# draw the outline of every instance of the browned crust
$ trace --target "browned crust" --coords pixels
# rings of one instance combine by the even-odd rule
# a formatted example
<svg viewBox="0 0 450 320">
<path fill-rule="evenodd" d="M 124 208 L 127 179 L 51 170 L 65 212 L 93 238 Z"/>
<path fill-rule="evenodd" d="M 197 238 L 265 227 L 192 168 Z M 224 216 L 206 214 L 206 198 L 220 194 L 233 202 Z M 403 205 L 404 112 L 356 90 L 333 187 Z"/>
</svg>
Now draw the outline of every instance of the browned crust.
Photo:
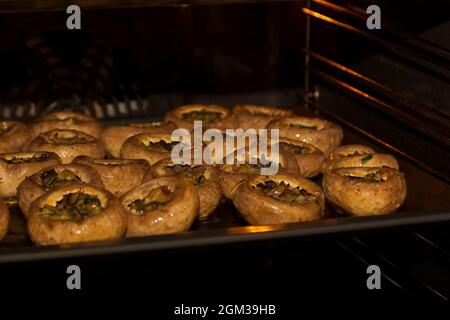
<svg viewBox="0 0 450 320">
<path fill-rule="evenodd" d="M 294 117 L 288 117 L 281 119 L 272 121 L 268 126 L 268 129 L 279 129 L 279 133 L 280 137 L 296 140 L 308 143 L 313 145 L 323 152 L 326 156 L 329 154 L 341 144 L 343 137 L 343 133 L 341 127 L 329 121 L 317 118 L 301 117 L 298 116 Z M 292 127 L 291 124 L 317 126 L 318 129 Z"/>
<path fill-rule="evenodd" d="M 120 154 L 121 158 L 128 159 L 143 159 L 147 161 L 151 165 L 162 159 L 172 156 L 170 151 L 165 152 L 153 151 L 148 150 L 145 146 L 146 143 L 153 142 L 164 141 L 168 143 L 172 141 L 170 134 L 141 134 L 130 137 L 126 140 L 122 146 Z"/>
<path fill-rule="evenodd" d="M 4 202 L 0 200 L 0 241 L 5 237 L 8 232 L 9 224 L 10 217 L 8 208 L 7 207 L 4 203 Z"/>
<path fill-rule="evenodd" d="M 199 197 L 199 217 L 202 218 L 209 216 L 217 207 L 219 203 L 221 196 L 221 189 L 220 185 L 218 181 L 218 174 L 217 169 L 212 166 L 206 165 L 200 165 L 205 167 L 205 175 L 206 181 L 199 186 L 195 186 Z M 145 179 L 156 178 L 160 177 L 169 176 L 164 169 L 165 166 L 174 164 L 170 158 L 166 158 L 168 159 L 163 159 L 154 164 L 148 172 Z"/>
<path fill-rule="evenodd" d="M 28 215 L 29 209 L 33 201 L 46 193 L 47 191 L 39 185 L 38 178 L 45 172 L 54 169 L 58 173 L 64 170 L 69 170 L 75 173 L 83 182 L 94 186 L 101 189 L 104 188 L 102 181 L 98 173 L 94 169 L 84 165 L 72 164 L 59 164 L 44 168 L 21 182 L 17 189 L 18 201 L 19 206 L 26 218 Z"/>
<path fill-rule="evenodd" d="M 328 200 L 335 205 L 352 215 L 358 216 L 379 215 L 391 213 L 398 209 L 404 203 L 407 193 L 407 185 L 403 174 L 394 169 L 388 168 L 370 168 L 363 167 L 359 168 L 342 168 L 336 169 L 324 174 L 322 183 L 324 192 Z M 382 182 L 368 182 L 352 179 L 345 175 L 350 174 L 360 175 L 358 176 L 375 171 L 379 171 L 390 176 L 387 180 Z"/>
<path fill-rule="evenodd" d="M 102 126 L 100 122 L 95 118 L 91 116 L 84 114 L 73 112 L 62 111 L 58 111 L 49 114 L 45 116 L 40 119 L 33 122 L 30 127 L 31 139 L 33 139 L 38 136 L 42 133 L 55 129 L 65 129 L 81 131 L 94 137 L 98 139 L 100 136 L 102 130 Z M 67 121 L 68 118 L 74 118 L 78 120 L 75 124 L 70 121 Z"/>
<path fill-rule="evenodd" d="M 8 153 L 20 151 L 23 145 L 28 141 L 30 137 L 30 133 L 28 128 L 25 124 L 15 121 L 1 121 L 0 126 L 4 128 L 10 128 L 8 131 L 0 135 L 0 153 Z"/>
<path fill-rule="evenodd" d="M 267 225 L 271 224 L 300 222 L 318 220 L 323 216 L 325 206 L 325 202 L 323 193 L 319 186 L 312 182 L 303 178 L 286 175 L 260 176 L 259 175 L 250 177 L 237 188 L 233 199 L 233 203 L 242 216 L 251 224 L 256 225 Z M 282 181 L 286 182 L 295 187 L 300 186 L 317 197 L 318 201 L 300 204 L 285 203 L 264 195 L 253 188 L 259 183 L 272 180 L 278 183 Z"/>
<path fill-rule="evenodd" d="M 84 156 L 80 156 L 74 159 L 73 163 L 83 164 L 96 170 L 100 176 L 103 183 L 106 189 L 117 196 L 119 196 L 138 185 L 142 182 L 145 174 L 150 167 L 147 161 L 140 159 L 96 159 Z"/>
<path fill-rule="evenodd" d="M 279 119 L 283 117 L 293 116 L 293 111 L 269 106 L 255 105 L 247 105 L 236 105 L 233 109 L 233 113 L 236 117 L 239 125 L 239 128 L 243 128 L 245 130 L 251 128 L 257 130 L 266 128 L 269 123 L 273 120 Z"/>
<path fill-rule="evenodd" d="M 70 130 L 54 129 L 55 130 L 48 131 L 41 134 L 25 147 L 27 151 L 49 151 L 58 154 L 64 164 L 71 163 L 75 157 L 82 155 L 89 156 L 95 158 L 104 158 L 104 146 L 94 137 L 83 132 L 74 130 Z M 66 144 L 52 143 L 49 138 L 56 135 L 63 136 L 74 136 L 87 139 L 87 142 L 72 144 Z"/>
<path fill-rule="evenodd" d="M 120 238 L 125 234 L 127 226 L 127 222 L 125 213 L 117 198 L 107 191 L 88 185 L 74 186 L 76 185 L 70 185 L 57 188 L 50 192 L 45 194 L 33 202 L 29 215 L 27 229 L 31 239 L 36 245 L 49 245 L 75 243 L 93 241 L 110 240 Z M 39 209 L 46 204 L 53 204 L 60 199 L 66 194 L 81 191 L 98 196 L 104 208 L 102 212 L 92 217 L 85 218 L 80 222 L 51 220 L 39 213 Z"/>
<path fill-rule="evenodd" d="M 49 152 L 20 152 L 16 153 L 0 154 L 0 197 L 11 197 L 16 195 L 16 190 L 19 184 L 28 177 L 42 169 L 52 165 L 61 164 L 61 159 L 55 153 Z M 14 157 L 20 157 L 38 155 L 42 154 L 48 154 L 48 159 L 44 161 L 38 162 L 15 164 L 7 163 L 4 159 L 10 159 Z"/>
<path fill-rule="evenodd" d="M 178 128 L 183 128 L 192 131 L 193 129 L 193 123 L 182 118 L 182 114 L 185 113 L 195 111 L 202 111 L 204 110 L 209 111 L 218 112 L 222 113 L 221 119 L 216 122 L 207 124 L 203 123 L 203 130 L 210 128 L 216 128 L 222 130 L 233 129 L 237 127 L 237 121 L 235 117 L 228 108 L 222 107 L 217 105 L 209 104 L 193 104 L 191 105 L 184 105 L 168 112 L 165 117 L 165 121 L 170 121 L 176 124 Z"/>
<path fill-rule="evenodd" d="M 106 153 L 110 155 L 115 158 L 120 158 L 120 151 L 123 144 L 127 139 L 135 135 L 145 133 L 162 133 L 171 134 L 173 130 L 177 128 L 173 122 L 154 122 L 148 123 L 131 123 L 126 126 L 111 126 L 104 129 L 101 135 L 101 140 L 104 144 Z M 154 123 L 154 126 L 145 127 L 141 126 L 144 124 L 150 125 Z"/>
<path fill-rule="evenodd" d="M 291 154 L 295 159 L 297 163 L 299 171 L 299 176 L 306 178 L 314 177 L 319 174 L 322 168 L 325 158 L 324 154 L 318 149 L 312 145 L 307 143 L 290 139 L 284 138 L 280 138 L 280 142 L 284 142 L 290 144 L 310 149 L 309 153 L 302 154 L 296 153 L 291 153 L 288 151 L 284 151 Z"/>
<path fill-rule="evenodd" d="M 129 191 L 119 199 L 127 213 L 128 223 L 127 237 L 135 237 L 182 232 L 188 230 L 197 216 L 199 211 L 199 201 L 197 192 L 193 185 L 185 179 L 174 177 L 163 177 L 150 180 Z M 174 198 L 167 204 L 149 214 L 140 216 L 132 213 L 127 209 L 129 204 L 138 199 L 145 197 L 149 191 L 160 186 L 166 186 L 174 191 Z"/>
</svg>

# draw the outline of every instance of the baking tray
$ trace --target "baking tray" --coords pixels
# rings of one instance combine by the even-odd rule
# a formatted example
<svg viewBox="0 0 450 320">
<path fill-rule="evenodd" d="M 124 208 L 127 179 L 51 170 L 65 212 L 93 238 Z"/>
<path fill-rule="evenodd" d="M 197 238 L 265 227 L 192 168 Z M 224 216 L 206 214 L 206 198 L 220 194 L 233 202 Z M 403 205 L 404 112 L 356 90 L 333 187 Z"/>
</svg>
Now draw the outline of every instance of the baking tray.
<svg viewBox="0 0 450 320">
<path fill-rule="evenodd" d="M 450 221 L 450 184 L 430 168 L 415 162 L 412 157 L 400 153 L 385 144 L 379 139 L 371 136 L 363 131 L 335 118 L 333 121 L 341 122 L 344 132 L 344 144 L 358 143 L 370 146 L 379 152 L 393 153 L 399 160 L 401 171 L 405 173 L 408 186 L 408 196 L 404 205 L 395 213 L 390 215 L 369 217 L 349 217 L 335 210 L 327 203 L 326 216 L 323 220 L 311 222 L 265 226 L 250 226 L 239 215 L 230 202 L 223 200 L 214 214 L 207 219 L 195 222 L 190 231 L 179 234 L 95 242 L 72 245 L 37 247 L 32 244 L 26 233 L 26 223 L 16 204 L 10 207 L 11 218 L 9 233 L 0 244 L 0 263 L 10 263 L 52 259 L 56 259 L 130 253 L 160 252 L 165 250 L 186 249 L 201 247 L 212 250 L 218 245 L 242 244 L 247 242 L 298 239 L 321 239 L 327 237 L 336 237 L 344 235 L 352 235 L 394 228 L 414 228 L 418 225 Z M 300 109 L 299 114 L 312 115 L 311 111 Z M 136 120 L 134 119 L 120 119 L 120 122 Z M 320 183 L 319 177 L 315 182 Z M 146 121 L 142 118 L 137 121 Z"/>
</svg>

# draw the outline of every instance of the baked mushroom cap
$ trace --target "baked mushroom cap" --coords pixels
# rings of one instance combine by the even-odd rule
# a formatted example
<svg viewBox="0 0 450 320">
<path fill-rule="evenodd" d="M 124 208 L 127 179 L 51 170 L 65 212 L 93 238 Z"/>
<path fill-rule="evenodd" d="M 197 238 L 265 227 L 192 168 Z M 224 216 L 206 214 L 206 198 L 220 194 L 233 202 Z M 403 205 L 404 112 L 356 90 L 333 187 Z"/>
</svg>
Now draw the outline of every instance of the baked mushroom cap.
<svg viewBox="0 0 450 320">
<path fill-rule="evenodd" d="M 101 189 L 104 188 L 102 181 L 98 173 L 90 167 L 84 165 L 72 164 L 59 164 L 44 168 L 21 182 L 17 189 L 18 201 L 19 206 L 24 215 L 28 217 L 28 212 L 32 202 L 44 194 L 60 186 L 67 185 L 72 185 L 89 184 Z"/>
<path fill-rule="evenodd" d="M 127 226 L 127 222 L 125 213 L 117 198 L 107 191 L 90 185 L 69 185 L 56 188 L 40 197 L 34 201 L 30 209 L 27 227 L 28 232 L 33 242 L 39 245 L 46 245 L 76 243 L 90 241 L 108 240 L 120 238 L 125 234 Z"/>
<path fill-rule="evenodd" d="M 194 121 L 202 121 L 203 128 L 232 129 L 236 128 L 237 122 L 234 116 L 229 109 L 216 105 L 208 104 L 210 105 L 194 104 L 192 105 L 185 105 L 168 112 L 165 117 L 166 121 L 174 122 L 178 128 L 183 128 L 192 131 L 193 129 Z"/>
<path fill-rule="evenodd" d="M 23 145 L 29 140 L 30 134 L 28 127 L 24 124 L 16 121 L 0 121 L 0 153 L 9 153 L 13 152 L 20 151 Z"/>
<path fill-rule="evenodd" d="M 68 164 L 76 157 L 80 155 L 85 155 L 97 158 L 104 158 L 104 150 L 103 146 L 96 138 L 81 131 L 61 129 L 53 129 L 55 130 L 48 131 L 41 134 L 32 141 L 26 148 L 29 151 L 49 151 L 58 154 L 64 164 Z"/>
<path fill-rule="evenodd" d="M 294 117 L 288 117 L 272 121 L 268 126 L 268 129 L 279 129 L 279 133 L 280 137 L 306 142 L 313 145 L 323 152 L 326 156 L 329 154 L 341 144 L 343 137 L 343 132 L 341 127 L 329 121 L 317 118 L 312 118 L 296 116 Z"/>
<path fill-rule="evenodd" d="M 360 216 L 377 215 L 392 213 L 404 203 L 407 193 L 407 185 L 403 174 L 397 170 L 390 168 L 380 168 L 360 167 L 358 168 L 340 168 L 332 170 L 325 174 L 322 181 L 323 189 L 327 199 L 332 203 L 352 215 Z"/>
<path fill-rule="evenodd" d="M 177 128 L 173 122 L 166 122 L 157 121 L 153 122 L 135 123 L 130 123 L 126 125 L 120 126 L 111 126 L 104 129 L 101 135 L 101 140 L 105 147 L 105 152 L 115 158 L 120 158 L 120 151 L 123 144 L 126 140 L 132 136 L 139 134 L 146 133 L 162 133 L 171 134 L 173 130 Z"/>
<path fill-rule="evenodd" d="M 148 161 L 148 163 L 152 165 L 160 160 L 171 156 L 172 149 L 181 142 L 178 140 L 172 140 L 171 134 L 140 134 L 131 137 L 126 140 L 122 146 L 121 151 L 121 158 L 128 159 L 143 159 Z"/>
<path fill-rule="evenodd" d="M 31 139 L 33 139 L 43 133 L 55 129 L 64 129 L 81 131 L 98 139 L 100 136 L 102 129 L 101 123 L 94 117 L 84 114 L 74 112 L 62 111 L 58 111 L 49 114 L 33 122 L 30 127 Z"/>
<path fill-rule="evenodd" d="M 199 197 L 199 217 L 202 218 L 209 216 L 218 206 L 221 196 L 221 189 L 218 180 L 218 174 L 216 169 L 212 166 L 201 164 L 176 164 L 169 158 L 163 159 L 154 164 L 146 175 L 146 180 L 153 177 L 176 176 L 186 178 L 195 186 Z"/>
<path fill-rule="evenodd" d="M 233 113 L 236 117 L 238 121 L 239 128 L 248 129 L 252 128 L 256 130 L 266 128 L 269 123 L 273 120 L 285 117 L 293 116 L 293 111 L 274 107 L 258 105 L 250 105 L 236 105 L 233 109 Z"/>
<path fill-rule="evenodd" d="M 150 166 L 146 160 L 138 159 L 97 159 L 84 156 L 80 156 L 74 159 L 73 163 L 85 165 L 91 167 L 99 174 L 106 189 L 117 196 L 119 196 L 141 183 L 144 177 L 145 173 L 149 170 Z"/>
<path fill-rule="evenodd" d="M 339 159 L 332 161 L 328 166 L 327 170 L 332 170 L 337 168 L 354 167 L 387 167 L 392 168 L 398 170 L 399 166 L 398 162 L 394 156 L 388 154 L 374 153 L 373 154 L 359 155 L 355 155 L 349 156 Z"/>
<path fill-rule="evenodd" d="M 219 181 L 223 195 L 228 199 L 232 199 L 237 188 L 248 176 L 261 174 L 264 173 L 261 169 L 270 167 L 274 164 L 270 159 L 270 151 L 268 157 L 253 156 L 247 147 L 244 152 L 245 160 L 242 164 L 238 161 L 238 150 L 224 158 L 223 163 L 216 166 L 219 171 Z M 294 175 L 298 175 L 299 170 L 295 158 L 282 150 L 279 150 L 278 167 L 278 171 L 275 173 L 285 173 Z M 232 160 L 228 161 L 227 158 Z"/>
<path fill-rule="evenodd" d="M 345 157 L 357 155 L 365 155 L 375 153 L 375 150 L 367 146 L 363 145 L 356 144 L 352 144 L 350 145 L 344 145 L 337 148 L 332 152 L 329 155 L 327 160 L 331 160 L 332 161 L 341 159 Z"/>
<path fill-rule="evenodd" d="M 288 223 L 318 220 L 323 216 L 325 205 L 324 195 L 319 186 L 312 182 L 303 178 L 286 175 L 280 175 L 266 176 L 256 175 L 249 178 L 238 187 L 233 199 L 233 203 L 242 216 L 251 224 L 256 225 L 262 225 L 282 223 Z"/>
<path fill-rule="evenodd" d="M 324 154 L 318 149 L 312 145 L 307 143 L 290 139 L 284 138 L 280 138 L 279 144 L 281 149 L 294 157 L 297 163 L 299 170 L 299 175 L 302 177 L 307 178 L 315 176 L 320 173 L 324 162 L 325 158 Z"/>
<path fill-rule="evenodd" d="M 322 172 L 326 172 L 333 163 L 337 162 L 342 159 L 350 156 L 359 155 L 366 155 L 375 153 L 375 150 L 369 147 L 363 145 L 355 144 L 347 145 L 341 146 L 337 148 L 332 152 L 328 156 L 322 167 Z"/>
<path fill-rule="evenodd" d="M 0 197 L 11 197 L 16 195 L 18 185 L 24 180 L 42 169 L 52 165 L 61 164 L 61 160 L 58 155 L 52 152 L 20 152 L 14 153 L 0 154 Z"/>
<path fill-rule="evenodd" d="M 8 208 L 7 207 L 4 203 L 4 202 L 0 200 L 0 241 L 5 237 L 8 232 L 9 224 L 10 217 Z"/>
<path fill-rule="evenodd" d="M 147 181 L 129 191 L 119 199 L 127 213 L 128 221 L 127 237 L 136 237 L 152 235 L 183 232 L 188 230 L 199 213 L 199 199 L 195 187 L 188 180 L 176 177 L 163 177 Z"/>
</svg>

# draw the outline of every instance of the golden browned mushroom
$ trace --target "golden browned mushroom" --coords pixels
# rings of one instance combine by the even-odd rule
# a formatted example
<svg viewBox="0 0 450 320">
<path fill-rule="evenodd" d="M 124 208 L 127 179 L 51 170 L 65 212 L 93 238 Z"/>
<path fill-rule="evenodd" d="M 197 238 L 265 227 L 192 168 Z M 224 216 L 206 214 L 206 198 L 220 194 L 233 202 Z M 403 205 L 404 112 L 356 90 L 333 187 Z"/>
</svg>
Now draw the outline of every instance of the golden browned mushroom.
<svg viewBox="0 0 450 320">
<path fill-rule="evenodd" d="M 55 129 L 41 134 L 37 137 L 29 144 L 24 148 L 28 151 L 49 151 L 58 154 L 64 164 L 71 163 L 74 158 L 80 155 L 90 156 L 96 158 L 104 158 L 104 149 L 102 144 L 95 138 L 83 132 L 74 130 L 69 130 Z"/>
<path fill-rule="evenodd" d="M 127 213 L 128 221 L 127 237 L 135 237 L 182 232 L 188 230 L 199 213 L 199 201 L 196 189 L 188 180 L 177 177 L 163 177 L 147 181 L 129 191 L 120 198 L 120 200 Z"/>
<path fill-rule="evenodd" d="M 287 138 L 308 143 L 313 145 L 320 150 L 327 156 L 342 143 L 343 133 L 341 127 L 329 121 L 317 118 L 312 118 L 296 116 L 297 117 L 288 117 L 273 121 L 268 125 L 267 129 L 279 129 L 279 133 L 280 137 Z"/>
<path fill-rule="evenodd" d="M 178 128 L 183 128 L 192 131 L 193 129 L 194 121 L 202 121 L 203 129 L 211 128 L 226 129 L 233 129 L 237 127 L 237 122 L 234 116 L 229 109 L 216 105 L 208 105 L 194 104 L 192 105 L 185 105 L 171 111 L 166 114 L 165 120 L 173 122 L 177 125 Z"/>
<path fill-rule="evenodd" d="M 356 145 L 349 147 L 347 146 L 336 149 L 329 157 L 324 166 L 322 171 L 325 172 L 338 168 L 353 167 L 388 167 L 399 170 L 399 164 L 395 157 L 388 154 L 376 153 L 371 149 L 367 147 Z"/>
<path fill-rule="evenodd" d="M 239 128 L 248 129 L 253 129 L 257 130 L 261 129 L 265 129 L 269 123 L 273 120 L 279 119 L 285 117 L 293 116 L 293 112 L 289 110 L 267 106 L 253 105 L 236 105 L 233 109 L 233 113 L 236 117 L 238 121 Z"/>
<path fill-rule="evenodd" d="M 140 159 L 97 159 L 84 156 L 80 156 L 74 159 L 73 163 L 82 164 L 90 167 L 96 170 L 100 176 L 103 183 L 106 189 L 117 196 L 119 196 L 138 185 L 142 182 L 145 174 L 150 167 L 147 161 Z"/>
<path fill-rule="evenodd" d="M 50 152 L 21 152 L 17 153 L 0 154 L 0 197 L 11 197 L 16 195 L 17 187 L 23 180 L 44 168 L 61 163 L 61 159 L 54 153 Z"/>
<path fill-rule="evenodd" d="M 406 199 L 407 191 L 407 185 L 403 174 L 397 170 L 390 168 L 379 168 L 360 167 L 356 168 L 341 168 L 332 170 L 325 174 L 322 183 L 324 192 L 328 200 L 333 204 L 341 208 L 348 213 L 352 215 L 358 216 L 379 215 L 391 213 L 400 207 Z"/>
<path fill-rule="evenodd" d="M 69 185 L 58 187 L 40 197 L 33 202 L 29 212 L 27 229 L 32 241 L 38 245 L 48 245 L 63 244 L 116 239 L 124 236 L 127 226 L 127 221 L 125 213 L 117 198 L 107 191 L 90 185 Z"/>
<path fill-rule="evenodd" d="M 212 213 L 218 206 L 221 196 L 221 189 L 218 180 L 218 174 L 216 169 L 212 166 L 201 164 L 176 164 L 169 158 L 158 161 L 152 166 L 146 177 L 147 179 L 150 178 L 169 176 L 177 176 L 186 178 L 193 183 L 199 196 L 199 217 L 201 218 L 206 217 Z"/>
<path fill-rule="evenodd" d="M 32 202 L 44 194 L 59 186 L 73 184 L 90 184 L 98 188 L 103 189 L 104 187 L 99 174 L 93 169 L 87 166 L 75 164 L 58 164 L 43 169 L 24 180 L 17 188 L 18 202 L 20 208 L 24 215 L 28 217 L 28 212 Z"/>
<path fill-rule="evenodd" d="M 237 151 L 228 156 L 229 160 L 224 159 L 222 164 L 217 165 L 219 172 L 219 181 L 223 195 L 228 199 L 232 199 L 237 188 L 248 176 L 264 173 L 261 169 L 265 168 L 267 169 L 275 165 L 275 161 L 270 161 L 270 152 L 268 157 L 264 158 L 257 155 L 252 155 L 249 149 L 247 147 L 244 152 L 245 161 L 241 164 L 238 162 Z M 295 158 L 282 150 L 279 150 L 278 169 L 277 173 L 285 173 L 294 175 L 298 175 L 299 170 Z"/>
<path fill-rule="evenodd" d="M 131 137 L 126 140 L 121 149 L 121 158 L 128 159 L 143 159 L 148 161 L 152 165 L 158 161 L 165 158 L 171 157 L 172 150 L 180 141 L 172 139 L 171 135 L 167 134 L 139 134 Z"/>
<path fill-rule="evenodd" d="M 8 232 L 10 216 L 9 215 L 9 210 L 2 200 L 0 200 L 0 241 L 5 237 Z"/>
<path fill-rule="evenodd" d="M 23 145 L 29 140 L 30 134 L 28 127 L 24 124 L 19 122 L 13 121 L 0 121 L 0 153 L 9 153 L 13 152 L 20 151 Z"/>
<path fill-rule="evenodd" d="M 284 138 L 280 138 L 280 149 L 292 155 L 296 160 L 299 170 L 299 174 L 301 177 L 308 178 L 315 176 L 320 173 L 324 162 L 325 158 L 324 154 L 318 149 L 312 145 L 307 143 L 290 139 Z"/>
<path fill-rule="evenodd" d="M 108 127 L 104 129 L 101 135 L 101 140 L 104 144 L 106 153 L 111 156 L 115 158 L 120 158 L 120 151 L 123 144 L 127 139 L 135 135 L 145 133 L 162 133 L 171 134 L 173 130 L 177 128 L 173 122 L 164 122 L 156 121 L 154 122 L 134 123 L 130 123 L 126 125 L 120 126 L 117 125 Z"/>
<path fill-rule="evenodd" d="M 364 155 L 368 154 L 375 153 L 375 150 L 367 146 L 363 145 L 356 144 L 352 144 L 350 145 L 344 145 L 337 148 L 328 156 L 329 161 L 330 160 L 338 160 L 345 157 L 349 156 L 358 155 Z"/>
<path fill-rule="evenodd" d="M 30 127 L 31 139 L 33 139 L 42 133 L 55 129 L 65 129 L 81 131 L 98 139 L 100 136 L 102 129 L 101 123 L 94 117 L 84 114 L 74 112 L 62 111 L 58 111 L 49 114 L 33 122 Z"/>
<path fill-rule="evenodd" d="M 325 207 L 325 202 L 323 193 L 319 186 L 312 182 L 303 178 L 286 175 L 278 175 L 266 176 L 256 175 L 249 178 L 239 186 L 234 196 L 233 203 L 242 216 L 251 224 L 256 225 L 266 225 L 271 224 L 300 222 L 316 220 L 322 218 Z"/>
</svg>

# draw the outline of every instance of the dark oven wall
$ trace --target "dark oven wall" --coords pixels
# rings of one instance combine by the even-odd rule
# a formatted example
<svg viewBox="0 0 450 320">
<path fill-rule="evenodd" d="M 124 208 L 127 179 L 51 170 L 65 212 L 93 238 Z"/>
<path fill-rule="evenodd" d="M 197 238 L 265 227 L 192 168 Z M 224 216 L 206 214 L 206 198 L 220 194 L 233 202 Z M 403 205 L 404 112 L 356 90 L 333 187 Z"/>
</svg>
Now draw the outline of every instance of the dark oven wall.
<svg viewBox="0 0 450 320">
<path fill-rule="evenodd" d="M 180 103 L 189 102 L 191 95 L 201 93 L 216 94 L 220 93 L 265 92 L 282 88 L 301 87 L 304 79 L 302 71 L 303 63 L 301 50 L 305 40 L 305 22 L 299 5 L 291 2 L 240 4 L 208 6 L 188 6 L 184 5 L 155 7 L 108 9 L 82 8 L 82 30 L 67 30 L 66 25 L 67 15 L 64 10 L 32 12 L 3 12 L 0 16 L 0 71 L 0 103 L 4 105 L 32 104 L 32 115 L 55 100 L 76 100 L 84 104 L 96 100 L 101 105 L 123 101 L 137 100 L 150 98 L 151 107 L 147 108 L 146 112 L 158 117 L 168 109 Z M 16 117 L 17 110 L 13 110 L 2 116 Z M 19 115 L 28 116 L 28 109 Z"/>
<path fill-rule="evenodd" d="M 450 57 L 450 1 L 435 0 L 431 6 L 429 1 L 394 1 L 384 0 L 362 1 L 335 1 L 313 0 L 308 8 L 304 9 L 310 24 L 311 40 L 306 52 L 310 57 L 308 68 L 310 76 L 309 92 L 310 102 L 325 113 L 336 116 L 348 124 L 369 135 L 379 138 L 386 144 L 406 155 L 416 162 L 435 168 L 436 173 L 449 179 L 450 171 L 448 164 L 450 160 Z M 366 24 L 367 16 L 366 10 L 369 5 L 378 5 L 381 13 L 381 28 L 369 30 Z"/>
</svg>

